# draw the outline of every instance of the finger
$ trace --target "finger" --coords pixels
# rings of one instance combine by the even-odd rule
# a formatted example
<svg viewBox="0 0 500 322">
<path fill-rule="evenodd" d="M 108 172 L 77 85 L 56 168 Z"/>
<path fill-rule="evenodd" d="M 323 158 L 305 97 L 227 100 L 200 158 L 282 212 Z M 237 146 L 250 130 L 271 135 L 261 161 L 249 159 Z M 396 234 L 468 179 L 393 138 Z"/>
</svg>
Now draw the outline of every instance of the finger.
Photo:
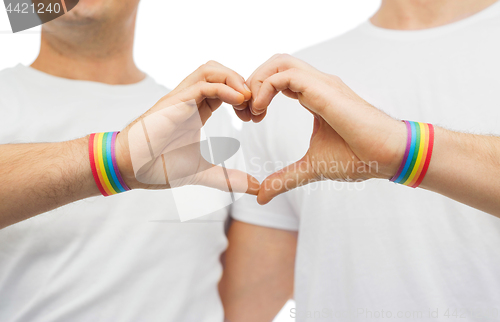
<svg viewBox="0 0 500 322">
<path fill-rule="evenodd" d="M 274 63 L 270 63 L 277 60 L 281 57 L 287 55 L 281 54 L 275 54 L 265 62 L 258 67 L 250 76 L 246 81 L 246 83 L 251 91 L 253 87 L 254 92 L 252 94 L 254 100 L 258 92 L 262 83 L 261 78 L 267 77 L 279 71 L 276 68 Z M 250 100 L 248 104 L 248 108 L 252 114 L 256 115 L 252 108 L 252 100 Z"/>
<path fill-rule="evenodd" d="M 209 99 L 218 99 L 228 104 L 233 105 L 239 105 L 243 103 L 244 99 L 243 95 L 227 85 L 219 83 L 198 82 L 194 85 L 187 88 L 183 91 L 177 95 L 177 98 L 183 101 L 194 99 L 198 105 L 204 100 L 208 98 Z"/>
<path fill-rule="evenodd" d="M 205 186 L 228 192 L 243 193 L 257 195 L 260 188 L 260 184 L 258 180 L 246 173 L 235 169 L 229 169 L 213 165 L 213 166 L 199 174 L 196 184 Z"/>
<path fill-rule="evenodd" d="M 268 177 L 261 183 L 261 187 L 258 194 L 257 200 L 259 204 L 266 204 L 278 195 L 306 184 L 317 181 L 316 176 L 309 162 L 307 162 L 306 156 L 303 159 L 280 170 L 274 173 Z"/>
<path fill-rule="evenodd" d="M 273 75 L 269 77 L 263 82 L 257 95 L 252 103 L 252 109 L 254 114 L 258 115 L 264 113 L 274 97 L 281 91 L 287 90 L 287 94 L 290 94 L 290 91 L 296 93 L 298 98 L 298 93 L 303 92 L 306 88 L 306 86 L 310 86 L 313 82 L 307 72 L 300 69 L 293 68 Z"/>
<path fill-rule="evenodd" d="M 234 106 L 232 107 L 236 110 L 245 110 L 248 106 L 248 101 L 245 101 L 244 103 L 240 105 Z"/>
<path fill-rule="evenodd" d="M 201 120 L 203 126 L 205 125 L 208 120 L 212 115 L 215 110 L 207 103 L 208 104 L 202 104 L 201 107 L 199 107 L 198 111 L 200 120 Z"/>
<path fill-rule="evenodd" d="M 252 115 L 249 109 L 241 110 L 239 110 L 235 109 L 235 112 L 238 117 L 244 122 L 248 122 L 248 121 L 252 120 Z"/>
<path fill-rule="evenodd" d="M 287 70 L 291 68 L 307 69 L 311 69 L 313 67 L 308 64 L 294 57 L 287 54 L 279 54 L 273 56 L 267 61 L 256 69 L 252 75 L 248 78 L 246 82 L 252 92 L 254 99 L 258 94 L 261 86 L 264 81 L 269 77 L 273 75 Z"/>
<path fill-rule="evenodd" d="M 201 82 L 196 83 L 196 84 L 185 89 L 176 95 L 160 99 L 154 107 L 144 114 L 145 116 L 164 109 L 165 116 L 175 124 L 181 124 L 187 120 L 197 111 L 202 121 L 203 125 L 214 111 L 224 102 L 233 105 L 241 105 L 244 99 L 243 95 L 225 84 Z M 205 100 L 206 104 L 200 104 Z"/>
<path fill-rule="evenodd" d="M 282 93 L 286 96 L 293 99 L 298 99 L 298 93 L 294 92 L 293 91 L 289 89 L 284 89 L 286 90 L 282 90 Z"/>
<path fill-rule="evenodd" d="M 212 112 L 213 112 L 219 108 L 221 106 L 222 102 L 220 99 L 216 98 L 207 98 L 206 101 L 210 108 Z"/>
<path fill-rule="evenodd" d="M 254 123 L 258 123 L 262 121 L 265 117 L 267 113 L 267 111 L 265 111 L 262 113 L 258 115 L 253 115 L 249 110 L 249 114 L 251 115 L 252 120 Z"/>
<path fill-rule="evenodd" d="M 204 74 L 204 80 L 211 83 L 222 83 L 227 85 L 244 95 L 245 101 L 250 100 L 252 96 L 251 92 L 249 88 L 246 84 L 244 78 L 234 71 L 222 65 L 218 66 L 211 66 L 203 69 L 202 71 Z"/>
<path fill-rule="evenodd" d="M 198 82 L 203 81 L 213 83 L 221 83 L 229 86 L 244 95 L 246 101 L 251 98 L 251 93 L 245 82 L 243 77 L 234 71 L 215 61 L 210 61 L 201 66 L 184 80 L 177 88 L 184 89 L 197 83 Z"/>
<path fill-rule="evenodd" d="M 247 79 L 247 84 L 250 84 L 254 76 L 260 69 L 271 61 L 277 58 L 283 54 L 275 54 L 257 68 Z"/>
</svg>

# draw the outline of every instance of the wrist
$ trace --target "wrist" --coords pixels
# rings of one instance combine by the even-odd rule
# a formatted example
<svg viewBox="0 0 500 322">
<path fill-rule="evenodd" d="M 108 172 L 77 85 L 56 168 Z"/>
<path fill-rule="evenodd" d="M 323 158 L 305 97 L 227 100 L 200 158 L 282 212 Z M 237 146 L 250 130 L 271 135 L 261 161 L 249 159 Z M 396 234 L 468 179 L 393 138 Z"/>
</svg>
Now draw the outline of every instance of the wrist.
<svg viewBox="0 0 500 322">
<path fill-rule="evenodd" d="M 80 189 L 75 189 L 69 186 L 65 189 L 72 194 L 77 196 L 75 200 L 84 199 L 90 197 L 99 195 L 100 193 L 94 181 L 91 168 L 89 163 L 88 150 L 88 141 L 90 136 L 86 136 L 81 138 L 69 141 L 63 142 L 62 141 L 63 149 L 68 152 L 62 152 L 63 155 L 71 155 L 72 161 L 67 160 L 69 164 L 73 164 L 75 173 L 72 175 L 79 180 L 80 186 L 79 184 Z"/>
<path fill-rule="evenodd" d="M 426 175 L 432 156 L 434 141 L 434 128 L 432 124 L 409 121 L 403 121 L 406 127 L 407 137 L 405 150 L 402 161 L 395 174 L 390 180 L 390 181 L 415 188 L 419 186 Z"/>
<path fill-rule="evenodd" d="M 88 143 L 88 159 L 95 183 L 102 195 L 108 196 L 128 191 L 130 189 L 125 182 L 118 166 L 117 157 L 117 138 L 118 132 L 103 132 L 101 133 L 94 133 L 89 136 Z M 118 153 L 122 156 L 124 154 L 121 149 L 118 149 Z"/>
<path fill-rule="evenodd" d="M 133 169 L 132 162 L 128 146 L 128 141 L 126 137 L 128 132 L 124 131 L 117 134 L 115 149 L 116 160 L 119 171 L 125 183 L 131 190 L 139 188 L 141 184 L 136 180 L 135 175 Z"/>
<path fill-rule="evenodd" d="M 383 122 L 385 125 L 379 127 L 380 131 L 376 132 L 380 135 L 376 140 L 370 143 L 370 152 L 364 157 L 364 161 L 370 168 L 368 179 L 391 179 L 395 174 L 397 172 L 404 157 L 407 139 L 407 135 L 405 123 L 391 118 L 389 123 Z"/>
<path fill-rule="evenodd" d="M 380 178 L 389 180 L 396 174 L 403 160 L 405 154 L 407 139 L 408 134 L 406 126 L 404 122 L 395 120 L 394 124 L 391 128 L 391 133 L 389 138 L 387 142 L 389 159 L 388 157 L 387 161 L 380 172 Z"/>
</svg>

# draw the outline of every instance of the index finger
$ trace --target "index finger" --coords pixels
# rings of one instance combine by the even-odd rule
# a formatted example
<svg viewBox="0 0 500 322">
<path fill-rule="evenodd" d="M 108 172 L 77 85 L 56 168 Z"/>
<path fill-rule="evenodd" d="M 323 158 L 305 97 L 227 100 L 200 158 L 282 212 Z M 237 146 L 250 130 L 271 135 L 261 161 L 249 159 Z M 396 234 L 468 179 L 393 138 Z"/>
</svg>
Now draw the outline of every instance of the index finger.
<svg viewBox="0 0 500 322">
<path fill-rule="evenodd" d="M 244 78 L 236 72 L 229 68 L 215 61 L 210 61 L 202 65 L 196 70 L 184 79 L 171 93 L 175 95 L 181 91 L 201 81 L 212 83 L 219 83 L 226 84 L 240 93 L 245 97 L 245 101 L 251 99 L 251 93 L 247 87 Z"/>
<path fill-rule="evenodd" d="M 309 69 L 313 67 L 303 61 L 292 56 L 287 54 L 278 54 L 273 56 L 267 61 L 256 69 L 252 74 L 247 80 L 246 83 L 250 89 L 254 100 L 257 96 L 258 97 L 260 89 L 264 81 L 268 78 L 274 75 L 288 70 L 293 68 L 304 69 Z M 252 99 L 249 103 L 249 108 L 252 115 L 259 115 L 265 112 L 265 109 L 257 111 L 253 109 Z"/>
</svg>

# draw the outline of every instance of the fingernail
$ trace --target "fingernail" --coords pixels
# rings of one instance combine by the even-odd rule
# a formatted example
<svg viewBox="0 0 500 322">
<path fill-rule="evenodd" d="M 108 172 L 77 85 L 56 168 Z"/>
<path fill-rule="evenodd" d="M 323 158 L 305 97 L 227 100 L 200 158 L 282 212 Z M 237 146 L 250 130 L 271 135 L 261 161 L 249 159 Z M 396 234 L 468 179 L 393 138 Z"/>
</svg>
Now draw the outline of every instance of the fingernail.
<svg viewBox="0 0 500 322">
<path fill-rule="evenodd" d="M 246 108 L 246 105 L 242 104 L 240 105 L 235 105 L 237 106 L 233 105 L 234 110 L 235 109 L 240 111 L 243 110 L 247 109 Z"/>
<path fill-rule="evenodd" d="M 251 92 L 250 88 L 248 87 L 246 83 L 244 83 L 244 87 L 247 91 Z"/>
<path fill-rule="evenodd" d="M 256 116 L 261 114 L 265 112 L 265 110 L 257 110 L 252 107 L 251 111 L 253 115 L 255 115 Z"/>
</svg>

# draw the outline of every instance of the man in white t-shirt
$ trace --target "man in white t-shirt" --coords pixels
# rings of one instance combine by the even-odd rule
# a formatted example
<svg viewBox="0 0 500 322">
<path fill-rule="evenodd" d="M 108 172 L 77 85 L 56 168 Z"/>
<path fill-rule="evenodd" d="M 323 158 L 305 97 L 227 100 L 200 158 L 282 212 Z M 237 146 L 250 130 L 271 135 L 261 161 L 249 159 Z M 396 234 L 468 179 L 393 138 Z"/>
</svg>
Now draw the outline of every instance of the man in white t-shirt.
<svg viewBox="0 0 500 322">
<path fill-rule="evenodd" d="M 297 306 L 288 313 L 298 321 L 361 321 L 377 319 L 435 320 L 494 321 L 500 319 L 500 222 L 497 218 L 426 190 L 414 190 L 385 180 L 358 183 L 318 182 L 281 194 L 265 206 L 256 205 L 254 198 L 241 198 L 233 207 L 234 222 L 229 230 L 229 248 L 226 254 L 226 267 L 221 285 L 221 293 L 227 316 L 232 322 L 270 320 L 292 293 Z M 344 35 L 304 50 L 294 55 L 323 72 L 336 75 L 365 100 L 396 118 L 431 123 L 458 131 L 499 135 L 500 99 L 498 95 L 500 66 L 500 1 L 408 1 L 386 0 L 372 19 Z M 262 123 L 244 125 L 242 142 L 250 174 L 262 180 L 275 171 L 302 158 L 308 148 L 314 116 L 292 100 L 280 95 L 274 99 Z"/>
<path fill-rule="evenodd" d="M 202 187 L 184 187 L 174 190 L 135 190 L 107 198 L 94 197 L 79 201 L 39 215 L 0 230 L 0 321 L 126 321 L 219 322 L 223 320 L 223 312 L 217 289 L 222 270 L 220 256 L 228 244 L 224 232 L 228 195 L 223 192 L 204 191 Z M 0 144 L 69 141 L 92 133 L 120 130 L 155 104 L 168 90 L 140 71 L 134 63 L 132 55 L 134 31 L 138 0 L 82 1 L 67 14 L 43 26 L 40 54 L 31 67 L 19 65 L 0 72 Z M 217 110 L 206 125 L 205 132 L 212 136 L 232 136 L 229 114 Z M 40 200 L 42 193 L 49 202 L 58 196 L 31 186 L 21 204 Z M 55 172 L 64 170 L 47 167 L 45 176 L 33 177 L 33 181 L 48 179 Z M 201 217 L 182 224 L 179 219 L 180 212 L 190 218 Z M 43 147 L 39 155 L 26 153 L 24 157 L 42 158 Z M 17 205 L 21 208 L 33 208 L 35 205 Z M 229 168 L 233 162 L 229 160 L 225 163 Z M 60 186 L 57 191 L 72 187 Z M 48 158 L 56 160 L 59 154 Z"/>
</svg>

